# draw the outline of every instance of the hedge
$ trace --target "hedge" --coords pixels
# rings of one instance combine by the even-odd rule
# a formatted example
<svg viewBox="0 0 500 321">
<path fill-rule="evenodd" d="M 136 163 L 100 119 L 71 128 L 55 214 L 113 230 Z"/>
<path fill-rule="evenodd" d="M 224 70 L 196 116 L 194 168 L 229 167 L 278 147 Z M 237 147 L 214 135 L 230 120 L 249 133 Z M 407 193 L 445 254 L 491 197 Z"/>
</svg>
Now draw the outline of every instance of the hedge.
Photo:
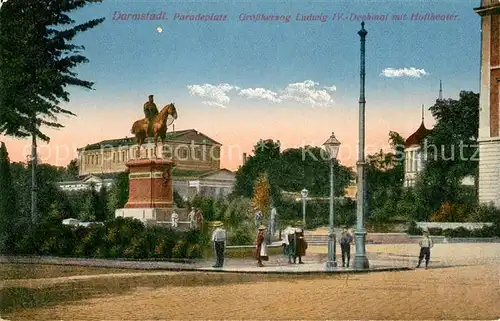
<svg viewBox="0 0 500 321">
<path fill-rule="evenodd" d="M 88 227 L 74 227 L 65 225 L 59 220 L 46 220 L 27 233 L 16 233 L 15 248 L 8 254 L 43 255 L 94 258 L 120 258 L 143 259 L 193 259 L 202 257 L 204 247 L 208 242 L 208 238 L 199 231 L 178 232 L 168 228 L 157 226 L 146 226 L 138 220 L 129 218 L 117 218 L 100 225 L 92 225 Z"/>
<path fill-rule="evenodd" d="M 453 238 L 464 238 L 471 237 L 469 238 L 492 237 L 499 237 L 500 233 L 499 228 L 495 225 L 491 226 L 485 226 L 480 229 L 469 230 L 463 227 L 461 227 L 454 229 L 428 228 L 429 234 L 436 236 L 443 236 Z M 423 233 L 423 229 L 418 227 L 415 222 L 411 222 L 409 227 L 407 233 L 411 235 L 420 235 Z"/>
</svg>

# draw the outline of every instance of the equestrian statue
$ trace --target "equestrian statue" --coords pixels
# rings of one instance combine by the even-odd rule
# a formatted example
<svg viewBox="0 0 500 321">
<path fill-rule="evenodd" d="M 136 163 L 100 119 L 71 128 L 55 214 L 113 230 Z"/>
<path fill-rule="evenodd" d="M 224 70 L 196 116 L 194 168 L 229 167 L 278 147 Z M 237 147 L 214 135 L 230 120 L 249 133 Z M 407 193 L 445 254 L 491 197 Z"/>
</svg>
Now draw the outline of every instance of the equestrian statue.
<svg viewBox="0 0 500 321">
<path fill-rule="evenodd" d="M 135 121 L 130 132 L 135 136 L 138 146 L 136 157 L 140 158 L 140 149 L 147 138 L 153 138 L 155 143 L 155 158 L 157 147 L 158 139 L 160 139 L 164 142 L 166 135 L 168 126 L 172 124 L 177 118 L 177 112 L 174 103 L 168 104 L 159 111 L 155 103 L 154 102 L 153 95 L 149 95 L 148 101 L 143 106 L 145 118 Z"/>
</svg>

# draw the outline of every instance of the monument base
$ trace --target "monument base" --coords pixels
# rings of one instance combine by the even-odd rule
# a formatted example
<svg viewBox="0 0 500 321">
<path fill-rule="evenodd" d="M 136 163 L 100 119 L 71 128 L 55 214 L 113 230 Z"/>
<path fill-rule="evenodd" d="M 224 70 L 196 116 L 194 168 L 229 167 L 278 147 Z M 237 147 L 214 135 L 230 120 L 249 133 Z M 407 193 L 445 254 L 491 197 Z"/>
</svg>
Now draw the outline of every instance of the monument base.
<svg viewBox="0 0 500 321">
<path fill-rule="evenodd" d="M 129 198 L 125 208 L 135 209 L 154 208 L 163 208 L 168 209 L 173 207 L 173 194 L 171 174 L 171 170 L 175 165 L 172 160 L 162 159 L 135 159 L 126 163 L 129 173 Z"/>
<path fill-rule="evenodd" d="M 171 215 L 174 210 L 178 215 L 179 219 L 177 229 L 180 230 L 186 230 L 190 228 L 189 222 L 187 218 L 188 216 L 188 210 L 185 208 L 151 208 L 148 207 L 144 208 L 123 208 L 115 210 L 115 218 L 121 217 L 124 218 L 133 218 L 139 220 L 147 225 L 160 225 L 164 226 L 171 227 Z"/>
</svg>

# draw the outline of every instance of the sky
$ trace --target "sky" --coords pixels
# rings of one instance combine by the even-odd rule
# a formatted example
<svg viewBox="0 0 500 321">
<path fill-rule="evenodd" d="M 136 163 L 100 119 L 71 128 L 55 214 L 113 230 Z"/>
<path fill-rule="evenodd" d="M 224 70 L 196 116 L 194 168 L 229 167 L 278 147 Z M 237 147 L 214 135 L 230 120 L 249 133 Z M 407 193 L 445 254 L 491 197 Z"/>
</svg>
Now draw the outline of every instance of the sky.
<svg viewBox="0 0 500 321">
<path fill-rule="evenodd" d="M 388 132 L 394 130 L 406 138 L 419 127 L 421 120 L 421 105 L 425 106 L 425 124 L 431 128 L 434 122 L 428 110 L 438 96 L 439 80 L 443 80 L 443 98 L 457 98 L 461 90 L 479 91 L 480 63 L 480 17 L 472 10 L 480 5 L 480 0 L 426 1 L 206 1 L 106 0 L 79 10 L 72 15 L 77 23 L 105 16 L 104 23 L 76 37 L 74 43 L 85 46 L 84 54 L 90 62 L 75 69 L 80 78 L 95 82 L 94 90 L 69 88 L 71 102 L 61 105 L 75 113 L 77 117 L 62 117 L 58 120 L 66 127 L 58 130 L 46 130 L 51 139 L 50 144 L 40 143 L 39 154 L 42 162 L 63 166 L 78 155 L 75 149 L 103 140 L 130 136 L 131 123 L 144 117 L 142 107 L 152 93 L 159 108 L 174 101 L 179 116 L 175 124 L 175 130 L 194 128 L 223 144 L 221 166 L 235 171 L 242 162 L 242 152 L 250 153 L 258 139 L 280 139 L 282 149 L 307 145 L 322 145 L 333 131 L 342 144 L 339 153 L 340 162 L 349 166 L 354 165 L 357 157 L 360 74 L 360 38 L 358 34 L 362 18 L 368 32 L 366 40 L 366 154 L 388 148 Z M 30 139 L 21 140 L 0 136 L 6 143 L 12 161 L 24 161 L 30 152 Z M 136 20 L 139 15 L 149 14 L 162 20 Z M 320 20 L 303 21 L 310 15 L 326 18 L 324 22 Z M 430 14 L 443 15 L 445 20 L 429 20 Z M 262 16 L 277 16 L 276 20 L 262 20 Z M 205 20 L 193 20 L 197 15 L 203 16 Z"/>
</svg>

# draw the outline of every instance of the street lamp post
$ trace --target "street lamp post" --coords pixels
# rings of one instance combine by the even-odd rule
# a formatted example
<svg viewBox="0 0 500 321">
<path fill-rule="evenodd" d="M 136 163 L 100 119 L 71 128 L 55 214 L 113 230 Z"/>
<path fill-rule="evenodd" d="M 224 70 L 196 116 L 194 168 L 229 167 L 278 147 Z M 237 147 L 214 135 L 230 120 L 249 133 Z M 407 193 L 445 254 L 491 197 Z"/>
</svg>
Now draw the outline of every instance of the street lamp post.
<svg viewBox="0 0 500 321">
<path fill-rule="evenodd" d="M 308 190 L 304 188 L 301 192 L 302 200 L 302 208 L 303 220 L 302 218 L 303 223 L 303 227 L 305 230 L 306 226 L 306 202 L 308 195 Z"/>
<path fill-rule="evenodd" d="M 326 265 L 327 270 L 337 267 L 336 254 L 336 237 L 334 228 L 334 164 L 336 160 L 341 143 L 338 141 L 333 132 L 332 133 L 328 140 L 323 144 L 330 158 L 330 180 L 329 219 L 329 223 L 330 227 L 329 231 L 328 250 L 328 259 Z"/>
<path fill-rule="evenodd" d="M 361 22 L 361 30 L 357 32 L 360 37 L 361 43 L 360 54 L 361 52 L 360 65 L 360 87 L 359 110 L 359 143 L 357 167 L 357 220 L 355 236 L 356 240 L 356 252 L 354 260 L 354 269 L 358 270 L 369 269 L 369 262 L 365 252 L 365 239 L 366 235 L 364 227 L 364 220 L 366 195 L 365 188 L 365 128 L 365 58 L 365 45 L 367 32 L 364 27 L 365 23 Z"/>
</svg>

